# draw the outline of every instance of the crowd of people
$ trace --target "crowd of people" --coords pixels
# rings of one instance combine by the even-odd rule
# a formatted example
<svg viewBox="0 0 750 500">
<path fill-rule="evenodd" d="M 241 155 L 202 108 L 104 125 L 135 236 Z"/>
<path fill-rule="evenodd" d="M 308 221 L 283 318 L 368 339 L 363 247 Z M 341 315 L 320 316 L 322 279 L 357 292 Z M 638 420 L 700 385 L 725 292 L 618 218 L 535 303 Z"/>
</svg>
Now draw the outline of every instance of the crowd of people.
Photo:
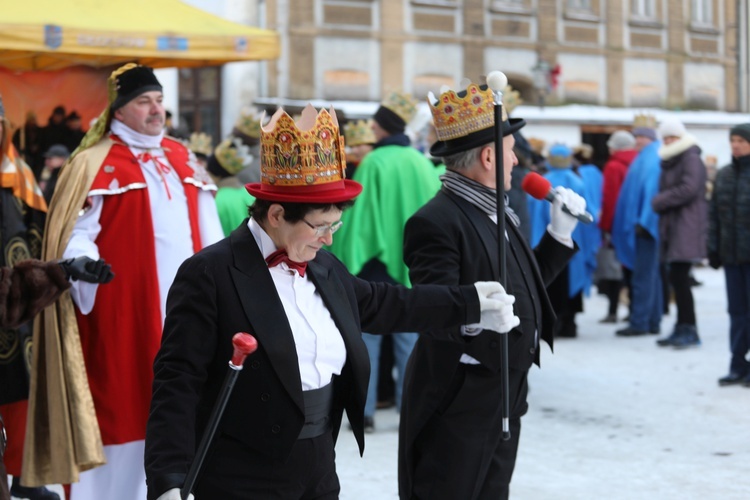
<svg viewBox="0 0 750 500">
<path fill-rule="evenodd" d="M 129 63 L 113 72 L 107 81 L 110 103 L 84 134 L 78 114 L 57 106 L 45 127 L 38 127 L 33 114 L 12 134 L 0 99 L 0 159 L 2 163 L 2 256 L 0 274 L 0 326 L 5 345 L 15 345 L 11 362 L 1 364 L 0 410 L 9 441 L 0 444 L 13 495 L 34 499 L 58 499 L 45 485 L 61 482 L 72 499 L 181 500 L 184 486 L 199 498 L 339 498 L 334 449 L 344 414 L 363 453 L 365 433 L 374 433 L 379 381 L 395 375 L 393 401 L 400 414 L 398 488 L 401 499 L 508 498 L 528 392 L 527 372 L 540 361 L 540 343 L 578 336 L 575 318 L 593 287 L 610 299 L 601 323 L 628 322 L 615 335 L 626 338 L 661 333 L 663 316 L 674 301 L 678 320 L 655 344 L 678 349 L 700 346 L 690 268 L 703 263 L 725 268 L 732 354 L 728 373 L 717 383 L 750 387 L 750 198 L 750 123 L 730 129 L 731 165 L 718 169 L 712 183 L 697 140 L 679 121 L 642 115 L 607 138 L 608 158 L 602 167 L 594 164 L 593 147 L 527 139 L 511 102 L 502 108 L 502 139 L 496 138 L 496 95 L 482 81 L 430 97 L 429 151 L 417 151 L 406 131 L 418 107 L 412 95 L 389 91 L 371 119 L 339 124 L 335 111 L 306 107 L 297 118 L 280 109 L 269 117 L 244 109 L 229 136 L 217 143 L 201 132 L 177 139 L 169 135 L 161 85 L 150 67 Z M 259 342 L 230 395 L 221 391 L 236 332 L 250 332 Z M 187 476 L 214 407 L 226 408 L 195 484 Z M 523 193 L 522 177 L 535 170 L 550 182 L 549 202 Z M 503 368 L 500 335 L 508 336 L 508 365 Z M 624 301 L 629 312 L 625 319 L 617 316 Z"/>
</svg>

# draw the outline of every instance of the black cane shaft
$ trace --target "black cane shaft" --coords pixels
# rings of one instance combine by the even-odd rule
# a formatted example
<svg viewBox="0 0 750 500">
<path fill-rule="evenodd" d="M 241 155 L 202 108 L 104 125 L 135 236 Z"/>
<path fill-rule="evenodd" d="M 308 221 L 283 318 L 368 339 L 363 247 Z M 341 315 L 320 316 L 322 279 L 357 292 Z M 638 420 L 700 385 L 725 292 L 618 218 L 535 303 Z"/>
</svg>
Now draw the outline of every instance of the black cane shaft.
<svg viewBox="0 0 750 500">
<path fill-rule="evenodd" d="M 215 433 L 218 427 L 219 422 L 227 404 L 233 388 L 242 367 L 240 365 L 239 369 L 234 368 L 229 370 L 226 375 L 222 388 L 211 414 L 194 459 L 189 470 L 184 484 L 181 490 L 181 499 L 186 500 L 191 492 L 194 486 Z"/>
<path fill-rule="evenodd" d="M 497 220 L 500 278 L 501 285 L 507 289 L 507 275 L 505 207 L 505 198 L 503 134 L 502 103 L 497 101 L 494 106 L 495 140 L 496 189 Z M 506 441 L 510 439 L 509 414 L 509 379 L 508 334 L 501 334 L 501 368 L 502 402 L 501 414 L 502 422 L 502 438 Z"/>
</svg>

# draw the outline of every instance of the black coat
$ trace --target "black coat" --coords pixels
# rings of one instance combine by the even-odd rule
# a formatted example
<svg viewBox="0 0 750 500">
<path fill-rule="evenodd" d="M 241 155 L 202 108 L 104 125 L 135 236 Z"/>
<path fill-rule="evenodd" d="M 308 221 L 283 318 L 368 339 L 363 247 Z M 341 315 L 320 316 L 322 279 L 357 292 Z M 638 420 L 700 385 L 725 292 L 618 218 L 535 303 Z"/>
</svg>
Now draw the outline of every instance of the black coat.
<svg viewBox="0 0 750 500">
<path fill-rule="evenodd" d="M 442 190 L 407 222 L 404 240 L 405 261 L 409 267 L 412 283 L 460 284 L 499 279 L 499 255 L 497 241 L 497 227 L 484 213 L 462 198 Z M 399 490 L 402 498 L 411 498 L 414 442 L 443 399 L 464 353 L 470 354 L 481 361 L 499 359 L 499 341 L 496 333 L 486 331 L 468 339 L 462 336 L 459 327 L 438 331 L 423 332 L 416 344 L 407 366 L 404 384 L 399 443 Z M 518 242 L 514 250 L 525 254 L 531 265 L 534 285 L 540 299 L 537 312 L 541 319 L 540 337 L 552 347 L 555 316 L 545 289 L 563 268 L 576 251 L 558 242 L 546 233 L 533 253 L 513 223 L 506 216 L 506 231 L 515 235 L 513 240 Z M 539 362 L 539 347 L 535 347 L 534 331 L 522 331 L 520 327 L 509 332 L 509 359 L 511 368 L 525 373 L 534 361 Z M 484 403 L 500 409 L 500 401 L 479 395 Z M 509 275 L 520 272 L 512 263 L 508 249 L 507 271 Z M 440 340 L 449 335 L 454 342 Z M 510 288 L 507 292 L 513 294 L 517 292 Z M 495 441 L 494 437 L 488 436 L 488 441 Z"/>
<path fill-rule="evenodd" d="M 204 428 L 228 369 L 227 364 L 232 354 L 231 338 L 237 332 L 248 332 L 256 337 L 259 347 L 247 360 L 239 376 L 217 432 L 271 457 L 283 459 L 288 456 L 304 424 L 304 408 L 298 361 L 292 332 L 265 261 L 249 229 L 244 223 L 227 238 L 201 251 L 183 263 L 169 292 L 162 345 L 154 364 L 154 390 L 146 437 L 145 465 L 149 490 L 148 498 L 153 499 L 168 489 L 182 485 Z M 336 440 L 345 409 L 360 448 L 364 450 L 363 415 L 369 375 L 369 361 L 361 330 L 376 333 L 423 330 L 437 325 L 470 323 L 479 321 L 478 299 L 473 287 L 416 287 L 411 290 L 404 287 L 369 282 L 353 277 L 330 252 L 321 251 L 308 266 L 308 274 L 327 306 L 344 340 L 348 357 L 341 374 L 335 381 L 332 420 L 333 435 Z"/>
</svg>

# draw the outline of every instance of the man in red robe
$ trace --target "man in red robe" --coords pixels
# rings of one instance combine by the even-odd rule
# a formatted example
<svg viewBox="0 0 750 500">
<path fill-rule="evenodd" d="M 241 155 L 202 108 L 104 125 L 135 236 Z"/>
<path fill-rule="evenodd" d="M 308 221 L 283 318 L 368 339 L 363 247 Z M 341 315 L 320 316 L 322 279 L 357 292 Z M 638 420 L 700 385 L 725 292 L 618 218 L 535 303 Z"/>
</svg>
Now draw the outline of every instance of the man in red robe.
<svg viewBox="0 0 750 500">
<path fill-rule="evenodd" d="M 143 448 L 150 401 L 153 359 L 160 345 L 168 289 L 180 264 L 195 252 L 223 237 L 213 195 L 215 186 L 191 153 L 179 141 L 164 136 L 165 111 L 162 102 L 162 88 L 151 68 L 130 63 L 113 72 L 109 79 L 110 103 L 61 171 L 47 220 L 44 254 L 47 259 L 85 256 L 107 259 L 118 278 L 106 287 L 76 282 L 67 296 L 43 313 L 34 366 L 45 368 L 33 370 L 27 438 L 23 482 L 33 485 L 40 483 L 72 483 L 73 500 L 100 499 L 143 499 L 146 495 Z"/>
</svg>

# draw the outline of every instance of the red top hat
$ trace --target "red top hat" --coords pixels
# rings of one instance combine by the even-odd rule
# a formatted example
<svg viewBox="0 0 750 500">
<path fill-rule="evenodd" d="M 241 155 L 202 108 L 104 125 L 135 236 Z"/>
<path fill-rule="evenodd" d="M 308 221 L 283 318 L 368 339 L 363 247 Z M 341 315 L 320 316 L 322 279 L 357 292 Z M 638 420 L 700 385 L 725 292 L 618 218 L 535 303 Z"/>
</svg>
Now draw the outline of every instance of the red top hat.
<svg viewBox="0 0 750 500">
<path fill-rule="evenodd" d="M 359 183 L 345 179 L 345 169 L 344 138 L 340 135 L 337 117 L 332 107 L 329 113 L 324 109 L 317 113 L 314 107 L 308 103 L 297 123 L 281 108 L 275 112 L 268 124 L 261 128 L 261 183 L 247 183 L 246 188 L 251 195 L 267 201 L 326 204 L 351 200 L 361 193 L 362 187 Z"/>
</svg>

